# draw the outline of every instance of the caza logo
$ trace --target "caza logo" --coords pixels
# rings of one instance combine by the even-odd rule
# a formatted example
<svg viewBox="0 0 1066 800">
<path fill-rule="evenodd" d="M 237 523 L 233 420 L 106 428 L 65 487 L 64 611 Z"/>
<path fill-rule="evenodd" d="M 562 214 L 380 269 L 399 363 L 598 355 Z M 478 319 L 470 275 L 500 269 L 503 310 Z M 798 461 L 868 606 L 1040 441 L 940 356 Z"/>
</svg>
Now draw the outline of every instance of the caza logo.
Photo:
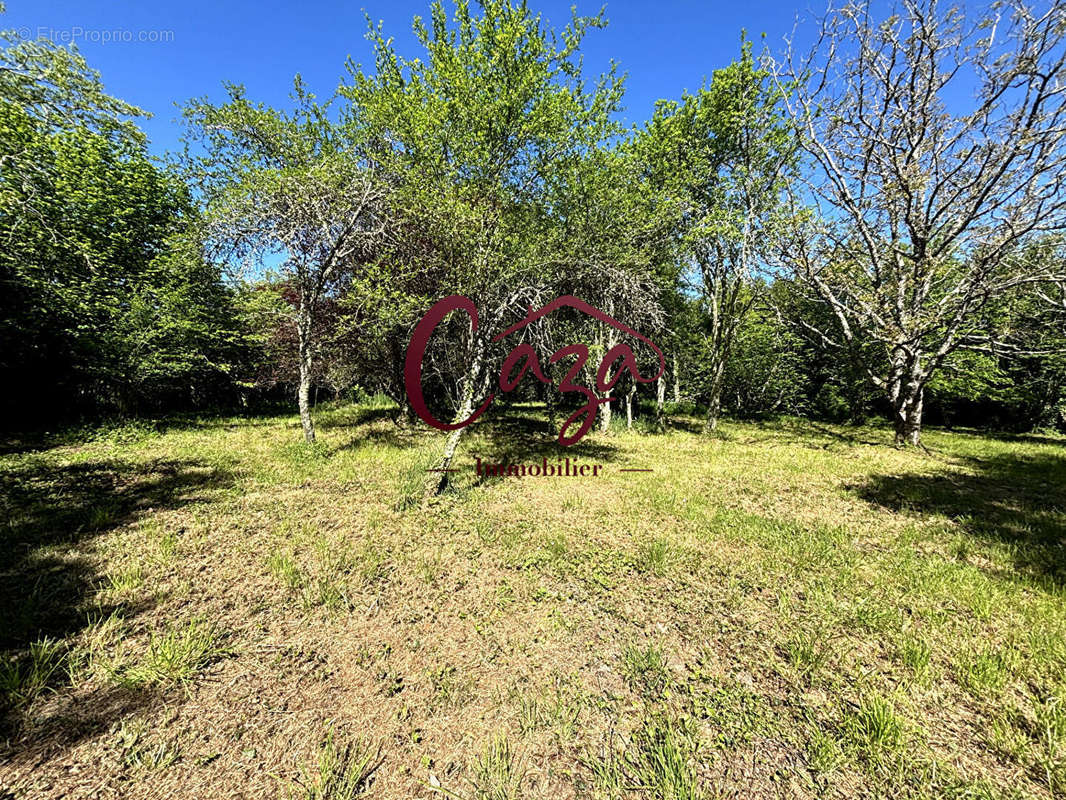
<svg viewBox="0 0 1066 800">
<path fill-rule="evenodd" d="M 589 347 L 582 343 L 570 344 L 555 351 L 549 358 L 550 365 L 574 355 L 574 360 L 557 387 L 560 393 L 577 392 L 587 401 L 565 420 L 560 429 L 558 440 L 561 445 L 569 446 L 579 442 L 592 426 L 598 406 L 611 400 L 608 393 L 627 371 L 637 383 L 653 383 L 664 373 L 665 361 L 662 351 L 651 340 L 575 296 L 565 295 L 535 311 L 531 309 L 525 318 L 493 337 L 491 342 L 498 342 L 562 307 L 570 307 L 631 336 L 648 345 L 658 358 L 658 372 L 647 378 L 640 374 L 633 351 L 625 342 L 615 345 L 604 354 L 597 370 L 594 385 L 599 394 L 575 382 L 589 358 Z M 407 349 L 404 374 L 407 397 L 415 413 L 429 425 L 445 432 L 459 429 L 473 423 L 491 404 L 497 393 L 491 392 L 467 419 L 451 424 L 438 421 L 427 407 L 422 386 L 422 366 L 427 346 L 436 327 L 453 311 L 463 311 L 470 316 L 472 333 L 477 331 L 478 313 L 474 302 L 461 295 L 451 295 L 434 304 L 416 326 Z M 529 343 L 523 342 L 515 346 L 502 363 L 498 378 L 499 391 L 512 392 L 529 372 L 546 385 L 552 383 L 544 374 L 534 348 Z M 580 420 L 576 432 L 570 433 L 570 428 Z"/>
</svg>

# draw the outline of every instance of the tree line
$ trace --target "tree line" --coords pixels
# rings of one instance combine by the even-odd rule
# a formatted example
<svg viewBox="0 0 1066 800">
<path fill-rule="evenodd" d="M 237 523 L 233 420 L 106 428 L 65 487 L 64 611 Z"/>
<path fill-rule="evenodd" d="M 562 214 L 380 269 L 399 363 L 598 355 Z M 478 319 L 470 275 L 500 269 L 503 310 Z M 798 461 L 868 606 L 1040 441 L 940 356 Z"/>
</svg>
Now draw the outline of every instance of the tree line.
<svg viewBox="0 0 1066 800">
<path fill-rule="evenodd" d="M 398 424 L 411 422 L 403 382 L 404 353 L 415 323 L 441 297 L 458 293 L 474 301 L 480 324 L 454 314 L 437 329 L 424 363 L 425 394 L 438 419 L 465 420 L 489 392 L 506 349 L 493 335 L 558 295 L 573 294 L 654 339 L 666 354 L 667 371 L 653 386 L 623 379 L 597 413 L 604 430 L 620 423 L 662 430 L 676 410 L 701 414 L 709 431 L 723 415 L 798 414 L 839 421 L 886 415 L 900 444 L 919 445 L 922 420 L 1026 429 L 1066 424 L 1066 268 L 1063 261 L 1066 58 L 1066 7 L 1005 2 L 973 15 L 931 0 L 908 0 L 882 19 L 864 2 L 831 9 L 799 39 L 760 53 L 741 35 L 737 55 L 697 91 L 657 103 L 646 123 L 627 128 L 618 123 L 626 83 L 615 67 L 596 77 L 583 74 L 580 45 L 607 20 L 576 14 L 558 29 L 517 0 L 455 1 L 413 21 L 420 53 L 400 54 L 381 25 L 368 26 L 374 64 L 346 63 L 336 91 L 321 99 L 297 76 L 286 109 L 259 104 L 240 84 L 226 84 L 224 102 L 195 99 L 183 104 L 184 149 L 154 160 L 137 122 L 144 112 L 107 94 L 99 77 L 75 50 L 5 34 L 0 65 L 0 374 L 9 428 L 69 417 L 243 407 L 272 400 L 296 400 L 305 439 L 313 441 L 315 398 L 381 392 L 396 402 Z M 589 371 L 619 341 L 617 329 L 563 312 L 522 332 L 556 384 L 570 365 L 543 357 L 572 341 L 590 344 Z M 552 418 L 578 404 L 533 382 L 518 396 L 544 401 Z M 453 458 L 463 430 L 448 435 L 441 464 Z"/>
</svg>

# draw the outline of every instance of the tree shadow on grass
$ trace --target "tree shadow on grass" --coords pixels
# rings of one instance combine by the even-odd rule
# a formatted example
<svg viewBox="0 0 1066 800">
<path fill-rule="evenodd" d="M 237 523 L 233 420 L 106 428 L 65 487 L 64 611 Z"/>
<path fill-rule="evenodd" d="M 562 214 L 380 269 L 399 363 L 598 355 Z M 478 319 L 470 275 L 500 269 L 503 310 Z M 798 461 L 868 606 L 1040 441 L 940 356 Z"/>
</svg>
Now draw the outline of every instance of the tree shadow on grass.
<svg viewBox="0 0 1066 800">
<path fill-rule="evenodd" d="M 842 432 L 814 422 L 810 422 L 809 431 L 833 441 L 850 445 L 881 446 L 891 445 L 892 441 L 888 435 L 881 439 L 873 439 L 861 436 L 849 431 Z M 823 449 L 828 445 L 822 444 Z"/>
<path fill-rule="evenodd" d="M 893 511 L 927 517 L 948 517 L 973 537 L 1010 545 L 1016 571 L 1029 577 L 1050 581 L 1058 587 L 1066 583 L 1066 454 L 1043 453 L 1035 455 L 965 459 L 972 472 L 947 471 L 935 474 L 874 475 L 863 485 L 852 487 L 863 499 Z"/>
<path fill-rule="evenodd" d="M 375 428 L 365 431 L 358 432 L 347 441 L 331 449 L 330 456 L 343 451 L 356 451 L 368 447 L 382 446 L 392 448 L 402 448 L 416 445 L 420 442 L 417 430 L 394 427 L 385 429 Z"/>
<path fill-rule="evenodd" d="M 672 417 L 667 420 L 667 430 L 678 430 L 697 435 L 708 441 L 719 440 L 736 442 L 740 444 L 763 444 L 771 446 L 800 444 L 810 449 L 828 449 L 836 444 L 878 446 L 891 444 L 891 433 L 886 431 L 884 438 L 870 438 L 865 426 L 853 430 L 838 430 L 816 421 L 796 418 L 767 416 L 763 418 L 723 418 L 726 423 L 746 423 L 747 427 L 735 432 L 720 427 L 713 431 L 706 431 L 704 420 L 692 417 Z"/>
<path fill-rule="evenodd" d="M 698 435 L 703 433 L 704 425 L 703 421 L 692 417 L 672 416 L 668 416 L 665 421 L 667 431 L 672 430 L 677 430 Z"/>
<path fill-rule="evenodd" d="M 478 430 L 479 436 L 465 447 L 464 461 L 480 458 L 482 464 L 523 464 L 530 465 L 547 463 L 556 467 L 567 459 L 585 464 L 607 463 L 618 459 L 618 447 L 600 438 L 596 440 L 585 439 L 570 447 L 561 446 L 557 440 L 558 430 L 548 419 L 526 413 L 510 411 L 485 422 Z M 475 475 L 475 485 L 479 486 L 507 479 L 506 476 Z M 532 481 L 546 478 L 530 477 Z"/>
<path fill-rule="evenodd" d="M 335 428 L 344 428 L 372 423 L 382 419 L 396 417 L 399 410 L 395 407 L 369 407 L 353 406 L 322 413 L 315 422 L 317 428 L 324 430 Z"/>
<path fill-rule="evenodd" d="M 233 484 L 230 471 L 191 460 L 157 460 L 141 464 L 107 458 L 64 465 L 46 454 L 29 454 L 20 461 L 0 468 L 0 610 L 0 656 L 9 669 L 26 670 L 32 661 L 31 644 L 45 637 L 59 641 L 85 628 L 90 615 L 109 615 L 120 606 L 101 607 L 93 601 L 102 579 L 88 550 L 93 539 L 156 509 L 180 507 L 205 500 L 203 493 Z M 0 694 L 0 731 L 17 723 L 17 705 L 6 692 Z M 147 603 L 122 604 L 121 613 L 127 617 L 147 609 Z M 56 670 L 53 680 L 62 679 L 63 670 Z"/>
<path fill-rule="evenodd" d="M 164 700 L 164 694 L 160 688 L 104 684 L 94 684 L 74 691 L 57 693 L 47 698 L 42 708 L 36 709 L 32 719 L 26 719 L 15 737 L 8 738 L 0 748 L 0 758 L 8 758 L 14 763 L 25 766 L 42 764 L 86 739 L 107 732 L 118 722 L 136 714 L 158 707 Z M 15 720 L 9 719 L 7 725 L 12 726 Z"/>
</svg>

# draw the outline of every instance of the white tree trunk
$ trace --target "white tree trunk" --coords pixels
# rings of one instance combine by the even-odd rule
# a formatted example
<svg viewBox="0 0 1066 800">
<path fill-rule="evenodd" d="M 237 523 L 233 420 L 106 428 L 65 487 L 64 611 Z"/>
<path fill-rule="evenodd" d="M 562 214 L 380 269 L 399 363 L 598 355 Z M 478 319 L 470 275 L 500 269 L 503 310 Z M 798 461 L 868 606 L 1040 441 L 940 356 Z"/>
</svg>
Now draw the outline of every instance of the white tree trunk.
<svg viewBox="0 0 1066 800">
<path fill-rule="evenodd" d="M 605 433 L 609 431 L 612 415 L 612 408 L 610 402 L 600 404 L 600 431 Z M 604 346 L 604 353 L 608 352 L 618 343 L 618 339 L 615 329 L 612 327 L 608 329 Z M 608 303 L 608 313 L 613 313 L 613 305 Z"/>
<path fill-rule="evenodd" d="M 656 382 L 656 427 L 659 432 L 665 432 L 665 414 L 664 409 L 666 385 L 664 376 L 660 375 Z"/>
<path fill-rule="evenodd" d="M 919 446 L 921 442 L 921 432 L 924 397 L 924 389 L 920 388 L 908 392 L 906 388 L 896 409 L 895 421 L 895 441 L 898 446 Z"/>
<path fill-rule="evenodd" d="M 612 410 L 610 401 L 600 404 L 600 430 L 605 433 L 609 431 L 612 415 Z"/>
<path fill-rule="evenodd" d="M 306 442 L 310 443 L 315 441 L 315 431 L 311 413 L 310 398 L 311 378 L 313 365 L 311 335 L 312 322 L 310 310 L 301 303 L 297 325 L 299 360 L 299 370 L 298 403 L 300 418 L 304 436 Z"/>
<path fill-rule="evenodd" d="M 921 353 L 908 352 L 899 347 L 893 352 L 887 386 L 890 401 L 894 411 L 895 442 L 899 446 L 920 446 L 922 416 L 924 399 L 924 383 L 921 362 Z"/>
</svg>

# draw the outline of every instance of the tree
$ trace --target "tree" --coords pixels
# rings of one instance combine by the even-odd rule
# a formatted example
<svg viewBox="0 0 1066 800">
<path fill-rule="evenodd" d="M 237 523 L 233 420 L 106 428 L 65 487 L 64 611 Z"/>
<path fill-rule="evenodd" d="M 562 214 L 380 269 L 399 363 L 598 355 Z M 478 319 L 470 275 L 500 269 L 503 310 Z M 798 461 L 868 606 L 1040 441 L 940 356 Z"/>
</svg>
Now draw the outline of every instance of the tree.
<svg viewBox="0 0 1066 800">
<path fill-rule="evenodd" d="M 998 392 L 1000 401 L 1007 410 L 1005 420 L 1010 427 L 1026 429 L 1066 424 L 1066 305 L 1048 304 L 1057 292 L 1060 298 L 1066 298 L 1066 286 L 1027 286 L 998 298 L 992 303 L 991 312 L 996 315 L 1002 343 L 997 352 L 976 354 L 994 361 L 998 373 L 1002 375 L 1005 388 Z M 1020 257 L 1033 261 L 1051 262 L 1042 266 L 1050 270 L 1061 269 L 1066 258 L 1062 237 L 1049 237 L 1035 243 Z M 1036 271 L 1041 271 L 1041 264 L 1031 266 Z"/>
<path fill-rule="evenodd" d="M 774 69 L 790 113 L 800 131 L 811 171 L 794 196 L 796 226 L 783 252 L 798 290 L 830 308 L 834 325 L 812 331 L 824 345 L 858 357 L 867 375 L 892 406 L 897 444 L 920 443 L 924 391 L 937 372 L 960 348 L 993 353 L 1001 344 L 1000 331 L 986 328 L 984 310 L 993 299 L 1020 288 L 1063 279 L 1061 265 L 1023 258 L 1027 244 L 1066 225 L 1066 109 L 1063 86 L 1066 76 L 1066 6 L 1055 2 L 1043 10 L 1029 9 L 1017 0 L 996 3 L 976 18 L 967 20 L 959 8 L 944 9 L 936 0 L 905 0 L 899 13 L 878 22 L 866 3 L 849 3 L 824 19 L 815 46 L 802 58 L 790 49 Z"/>
<path fill-rule="evenodd" d="M 441 346 L 448 348 L 450 366 L 439 371 L 442 390 L 453 398 L 451 416 L 456 424 L 468 419 L 489 389 L 493 334 L 532 305 L 547 302 L 562 263 L 559 254 L 546 255 L 541 248 L 545 226 L 553 225 L 552 211 L 545 200 L 550 174 L 605 139 L 614 129 L 609 120 L 621 96 L 621 80 L 609 74 L 590 91 L 583 82 L 577 53 L 586 30 L 603 25 L 602 19 L 575 16 L 561 32 L 551 30 L 521 2 L 484 0 L 476 17 L 466 0 L 457 0 L 451 20 L 440 1 L 432 5 L 429 24 L 416 17 L 413 29 L 426 57 L 411 59 L 400 57 L 378 27 L 368 33 L 375 49 L 375 70 L 371 75 L 355 64 L 349 65 L 350 81 L 340 92 L 351 101 L 349 123 L 375 144 L 374 159 L 394 179 L 399 213 L 429 239 L 419 267 L 425 284 L 471 299 L 480 314 L 476 328 L 468 320 L 452 325 Z M 427 485 L 429 494 L 442 489 L 464 427 L 450 431 L 440 460 Z M 408 261 L 400 251 L 396 261 Z"/>
<path fill-rule="evenodd" d="M 791 131 L 779 108 L 779 89 L 772 84 L 769 72 L 756 66 L 750 42 L 744 39 L 740 59 L 713 74 L 711 85 L 683 98 L 681 102 L 660 102 L 644 133 L 646 157 L 658 164 L 660 182 L 674 191 L 678 200 L 679 259 L 702 301 L 705 318 L 705 360 L 708 412 L 704 430 L 714 430 L 718 423 L 726 370 L 738 329 L 762 293 L 758 273 L 765 266 L 782 225 L 783 191 L 794 169 L 795 144 Z"/>
<path fill-rule="evenodd" d="M 325 303 L 343 293 L 354 275 L 376 262 L 385 244 L 388 191 L 358 142 L 349 136 L 353 129 L 335 125 L 297 76 L 294 93 L 296 109 L 290 113 L 250 103 L 242 86 L 228 85 L 229 101 L 217 107 L 203 100 L 190 102 L 184 111 L 192 139 L 203 144 L 205 154 L 187 157 L 188 172 L 205 197 L 208 234 L 228 260 L 239 258 L 259 264 L 273 255 L 281 256 L 280 276 L 296 295 L 290 307 L 298 348 L 298 405 L 305 441 L 311 442 L 316 438 L 311 414 L 310 389 L 321 340 L 319 323 Z"/>
<path fill-rule="evenodd" d="M 98 72 L 90 68 L 75 47 L 61 47 L 46 39 L 21 39 L 15 31 L 0 31 L 0 42 L 6 43 L 0 50 L 0 102 L 5 124 L 4 136 L 0 140 L 0 167 L 8 184 L 30 189 L 34 179 L 40 179 L 47 163 L 41 164 L 34 151 L 35 135 L 47 135 L 62 131 L 82 130 L 100 135 L 113 142 L 143 143 L 144 137 L 133 120 L 146 112 L 106 93 Z M 23 206 L 24 213 L 32 213 L 32 209 Z"/>
<path fill-rule="evenodd" d="M 795 413 L 801 410 L 805 378 L 800 344 L 770 310 L 764 307 L 752 308 L 738 328 L 722 382 L 723 405 L 737 415 L 753 417 L 785 413 Z"/>
<path fill-rule="evenodd" d="M 219 281 L 218 271 L 202 260 L 195 244 L 196 214 L 187 191 L 174 174 L 157 166 L 147 155 L 144 137 L 127 116 L 142 112 L 105 94 L 99 79 L 74 49 L 59 48 L 45 41 L 20 42 L 5 34 L 10 45 L 0 51 L 0 305 L 0 373 L 5 384 L 17 389 L 4 395 L 6 403 L 22 417 L 31 413 L 112 410 L 126 411 L 166 403 L 198 404 L 228 386 L 239 339 L 229 294 Z"/>
<path fill-rule="evenodd" d="M 662 295 L 676 278 L 671 243 L 674 208 L 669 197 L 656 189 L 648 178 L 640 149 L 627 139 L 610 148 L 594 148 L 565 164 L 557 164 L 548 177 L 547 204 L 552 210 L 553 224 L 546 229 L 541 246 L 545 260 L 555 259 L 559 268 L 558 291 L 576 295 L 619 319 L 639 320 L 642 332 L 660 339 L 666 321 L 661 301 Z M 586 379 L 591 386 L 601 357 L 619 343 L 620 331 L 602 323 L 586 320 L 575 332 L 592 345 L 586 367 Z M 628 376 L 613 394 L 612 401 L 625 390 L 627 418 L 631 422 L 636 383 Z M 599 406 L 601 431 L 610 430 L 613 404 L 606 401 Z M 640 348 L 636 357 L 652 357 L 647 348 Z"/>
</svg>

